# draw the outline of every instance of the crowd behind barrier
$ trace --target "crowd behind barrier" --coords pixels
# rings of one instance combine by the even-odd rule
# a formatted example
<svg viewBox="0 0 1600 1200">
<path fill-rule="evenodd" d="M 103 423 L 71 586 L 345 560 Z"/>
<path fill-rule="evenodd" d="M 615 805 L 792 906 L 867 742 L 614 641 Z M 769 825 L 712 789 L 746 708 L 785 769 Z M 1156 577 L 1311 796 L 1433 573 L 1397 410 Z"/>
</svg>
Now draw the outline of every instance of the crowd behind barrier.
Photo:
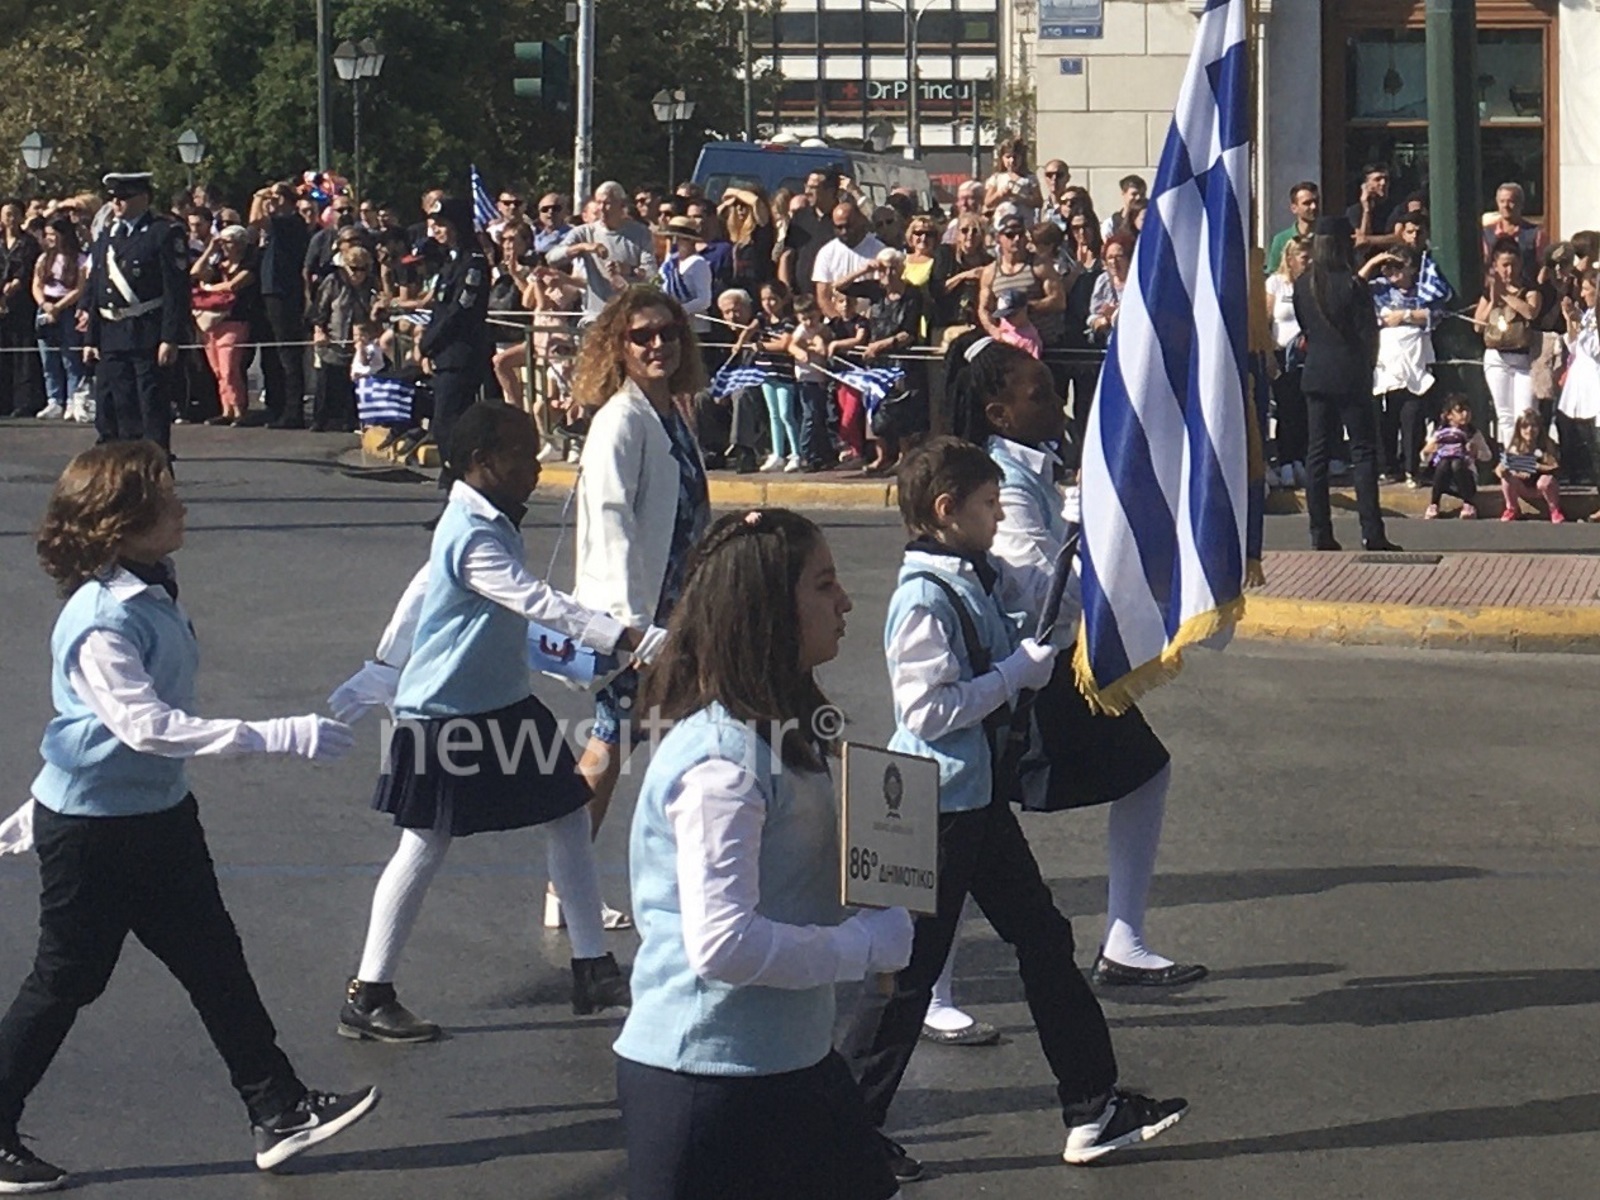
<svg viewBox="0 0 1600 1200">
<path fill-rule="evenodd" d="M 194 325 L 171 406 L 177 421 L 299 427 L 308 401 L 312 428 L 345 432 L 366 423 L 395 425 L 426 439 L 436 365 L 419 348 L 447 263 L 476 249 L 485 263 L 478 356 L 488 362 L 467 384 L 526 408 L 540 427 L 542 459 L 576 456 L 584 420 L 570 405 L 570 365 L 586 322 L 623 285 L 659 285 L 692 316 L 711 386 L 694 400 L 694 427 L 712 464 L 742 471 L 891 471 L 903 441 L 941 428 L 942 348 L 973 327 L 1046 362 L 1070 417 L 1065 459 L 1074 462 L 1148 205 L 1144 179 L 1125 177 L 1118 211 L 1103 219 L 1060 159 L 1035 176 L 1019 143 L 1005 143 L 991 178 L 960 185 L 951 211 L 926 212 L 903 190 L 872 208 L 837 171 L 814 172 L 795 195 L 732 187 L 712 202 L 693 183 L 625 189 L 608 181 L 573 215 L 566 196 L 505 190 L 477 196 L 474 234 L 451 243 L 428 216 L 447 196 L 437 189 L 422 196 L 422 219 L 408 225 L 398 208 L 355 198 L 337 176 L 310 176 L 269 185 L 237 209 L 205 185 L 173 197 L 166 211 L 185 226 Z M 1383 476 L 1426 488 L 1437 464 L 1429 435 L 1456 394 L 1475 400 L 1473 425 L 1493 434 L 1493 471 L 1505 474 L 1504 450 L 1523 411 L 1537 412 L 1539 472 L 1576 484 L 1600 477 L 1593 292 L 1599 234 L 1587 230 L 1560 242 L 1522 215 L 1522 189 L 1507 183 L 1484 222 L 1484 280 L 1445 281 L 1429 247 L 1425 196 L 1389 197 L 1389 170 L 1373 163 L 1345 217 L 1357 272 L 1373 296 L 1373 411 Z M 93 420 L 93 365 L 82 362 L 80 307 L 90 244 L 107 218 L 99 195 L 0 204 L 5 309 L 0 318 L 0 414 Z M 1312 259 L 1321 189 L 1305 182 L 1290 191 L 1291 224 L 1272 239 L 1266 258 L 1262 351 L 1271 386 L 1263 417 L 1272 487 L 1306 483 L 1306 409 L 1299 382 L 1305 349 L 1293 289 Z M 1353 454 L 1343 428 L 1330 466 L 1338 476 Z"/>
</svg>

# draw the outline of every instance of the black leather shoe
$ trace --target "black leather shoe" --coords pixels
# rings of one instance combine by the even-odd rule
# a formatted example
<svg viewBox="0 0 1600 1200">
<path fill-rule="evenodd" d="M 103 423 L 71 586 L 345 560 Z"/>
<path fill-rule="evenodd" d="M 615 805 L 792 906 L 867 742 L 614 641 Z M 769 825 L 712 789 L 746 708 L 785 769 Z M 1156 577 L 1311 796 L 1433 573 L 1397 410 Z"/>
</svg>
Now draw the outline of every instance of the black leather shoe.
<svg viewBox="0 0 1600 1200">
<path fill-rule="evenodd" d="M 591 1015 L 609 1007 L 627 1008 L 631 1006 L 631 992 L 627 978 L 622 973 L 612 954 L 608 953 L 600 958 L 581 959 L 575 958 L 571 962 L 573 974 L 572 1009 L 575 1015 Z"/>
<path fill-rule="evenodd" d="M 431 1041 L 439 1037 L 441 1031 L 438 1025 L 421 1020 L 399 1003 L 393 983 L 368 983 L 352 978 L 348 984 L 346 1005 L 342 1009 L 337 1033 L 347 1038 L 395 1043 L 409 1043 Z"/>
<path fill-rule="evenodd" d="M 1330 535 L 1326 537 L 1314 539 L 1312 547 L 1314 551 L 1323 551 L 1338 552 L 1343 550 L 1341 544 Z"/>
<path fill-rule="evenodd" d="M 1386 537 L 1372 540 L 1363 540 L 1362 545 L 1364 550 L 1370 552 L 1402 552 L 1402 547 L 1391 541 Z"/>
<path fill-rule="evenodd" d="M 951 1046 L 990 1046 L 999 1043 L 1000 1037 L 998 1029 L 989 1023 L 975 1020 L 966 1026 L 953 1030 L 938 1030 L 924 1023 L 920 1035 L 922 1039 L 937 1044 Z"/>
<path fill-rule="evenodd" d="M 1097 957 L 1091 976 L 1093 983 L 1100 986 L 1129 987 L 1172 987 L 1198 982 L 1208 975 L 1208 968 L 1202 965 L 1175 963 L 1160 969 L 1130 967 L 1110 961 L 1102 954 Z"/>
</svg>

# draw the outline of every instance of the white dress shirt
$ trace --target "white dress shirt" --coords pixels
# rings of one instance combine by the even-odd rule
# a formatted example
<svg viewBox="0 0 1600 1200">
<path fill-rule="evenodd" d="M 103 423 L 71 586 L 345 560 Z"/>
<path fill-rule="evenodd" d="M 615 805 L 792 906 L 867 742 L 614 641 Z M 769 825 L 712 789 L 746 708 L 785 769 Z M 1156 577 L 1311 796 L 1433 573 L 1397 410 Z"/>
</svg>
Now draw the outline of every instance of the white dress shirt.
<svg viewBox="0 0 1600 1200">
<path fill-rule="evenodd" d="M 470 590 L 528 620 L 569 635 L 602 655 L 614 653 L 625 626 L 609 614 L 591 609 L 532 575 L 523 563 L 507 553 L 501 543 L 484 532 L 468 538 L 461 570 L 463 584 Z M 410 657 L 416 629 L 429 582 L 430 566 L 425 562 L 405 588 L 377 646 L 377 661 L 400 669 Z M 477 515 L 491 519 L 504 515 L 473 487 L 459 480 L 452 485 L 449 501 L 462 503 Z"/>
<path fill-rule="evenodd" d="M 713 758 L 698 764 L 683 774 L 664 808 L 676 838 L 676 867 L 683 939 L 689 964 L 699 977 L 728 985 L 803 989 L 864 978 L 871 948 L 870 934 L 858 922 L 848 921 L 836 926 L 801 926 L 774 922 L 756 911 L 761 897 L 759 863 L 767 801 L 753 773 L 737 762 Z M 789 771 L 787 776 L 806 803 L 809 789 L 824 792 L 814 802 L 831 803 L 832 780 L 828 772 Z"/>
</svg>

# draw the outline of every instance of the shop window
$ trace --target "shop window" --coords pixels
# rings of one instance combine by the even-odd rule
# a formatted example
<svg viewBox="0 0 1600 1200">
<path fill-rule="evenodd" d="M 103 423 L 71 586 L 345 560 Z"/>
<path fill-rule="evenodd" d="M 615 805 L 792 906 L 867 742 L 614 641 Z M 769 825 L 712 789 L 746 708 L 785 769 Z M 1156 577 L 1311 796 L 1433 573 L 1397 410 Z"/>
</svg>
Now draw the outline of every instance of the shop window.
<svg viewBox="0 0 1600 1200">
<path fill-rule="evenodd" d="M 1422 29 L 1363 30 L 1347 33 L 1344 92 L 1346 126 L 1343 141 L 1343 176 L 1347 196 L 1354 197 L 1364 164 L 1386 161 L 1394 171 L 1392 195 L 1397 202 L 1412 192 L 1425 191 L 1428 165 L 1428 117 L 1425 38 Z M 1546 40 L 1551 31 L 1547 28 L 1484 28 L 1479 30 L 1477 87 L 1481 148 L 1480 202 L 1484 212 L 1493 210 L 1495 189 L 1504 181 L 1520 181 L 1527 193 L 1527 214 L 1538 219 L 1547 213 Z"/>
</svg>

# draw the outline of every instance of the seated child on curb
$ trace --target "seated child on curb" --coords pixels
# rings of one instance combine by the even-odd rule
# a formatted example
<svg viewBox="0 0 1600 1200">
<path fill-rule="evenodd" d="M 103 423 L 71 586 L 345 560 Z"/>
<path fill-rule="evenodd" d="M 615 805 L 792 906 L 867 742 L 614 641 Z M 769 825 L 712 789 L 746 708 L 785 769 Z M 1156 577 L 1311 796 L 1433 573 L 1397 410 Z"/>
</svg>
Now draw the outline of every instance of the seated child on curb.
<svg viewBox="0 0 1600 1200">
<path fill-rule="evenodd" d="M 1558 479 L 1559 459 L 1552 443 L 1541 432 L 1539 414 L 1529 409 L 1517 417 L 1513 433 L 1503 451 L 1495 472 L 1499 480 L 1505 505 L 1501 521 L 1517 520 L 1521 499 L 1533 503 L 1542 500 L 1548 509 L 1552 523 L 1564 523 L 1566 519 L 1561 507 Z"/>
<path fill-rule="evenodd" d="M 1424 514 L 1424 519 L 1436 519 L 1439 515 L 1439 501 L 1446 492 L 1462 499 L 1460 519 L 1475 519 L 1477 514 L 1474 504 L 1477 489 L 1476 464 L 1493 458 L 1487 442 L 1473 425 L 1471 408 L 1464 397 L 1458 395 L 1447 398 L 1437 429 L 1422 449 L 1422 457 L 1433 467 L 1434 475 L 1431 501 Z"/>
<path fill-rule="evenodd" d="M 989 554 L 999 523 L 1001 470 L 982 448 L 958 438 L 934 437 L 899 467 L 899 504 L 912 541 L 906 550 L 884 631 L 896 725 L 890 749 L 934 758 L 940 765 L 938 914 L 916 918 L 911 963 L 896 976 L 891 996 L 865 996 L 844 1043 L 873 1123 L 881 1129 L 919 1039 L 933 986 L 948 957 L 967 896 L 971 895 L 1001 938 L 1015 949 L 1026 999 L 1043 1049 L 1054 1073 L 1067 1136 L 1063 1159 L 1081 1165 L 1160 1134 L 1186 1113 L 1186 1101 L 1153 1099 L 1117 1089 L 1117 1065 L 1103 1011 L 1076 963 L 1071 925 L 1056 907 L 1006 794 L 998 794 L 993 780 L 997 737 L 1005 734 L 1011 706 L 1023 691 L 1043 688 L 1051 679 L 1056 649 L 1022 637 L 995 597 L 999 571 Z M 886 1136 L 881 1145 L 898 1179 L 918 1178 L 921 1166 Z"/>
</svg>

